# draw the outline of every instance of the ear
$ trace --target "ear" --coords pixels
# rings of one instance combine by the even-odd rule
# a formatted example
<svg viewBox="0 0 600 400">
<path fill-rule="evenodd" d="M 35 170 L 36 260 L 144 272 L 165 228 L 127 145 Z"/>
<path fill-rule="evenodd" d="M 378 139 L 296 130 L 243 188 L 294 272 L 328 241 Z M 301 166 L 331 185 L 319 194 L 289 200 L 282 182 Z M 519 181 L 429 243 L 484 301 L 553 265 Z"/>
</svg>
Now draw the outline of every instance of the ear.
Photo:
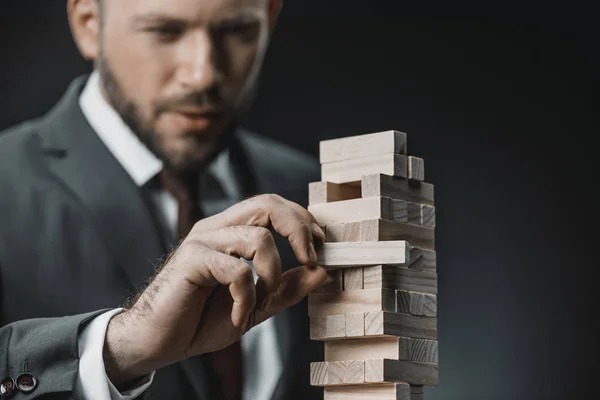
<svg viewBox="0 0 600 400">
<path fill-rule="evenodd" d="M 87 60 L 93 60 L 97 57 L 99 49 L 99 30 L 100 18 L 98 0 L 68 0 L 67 10 L 70 26 L 74 40 L 82 56 Z"/>
<path fill-rule="evenodd" d="M 283 0 L 267 0 L 268 4 L 268 15 L 269 31 L 273 31 L 275 26 L 281 10 L 283 6 Z"/>
</svg>

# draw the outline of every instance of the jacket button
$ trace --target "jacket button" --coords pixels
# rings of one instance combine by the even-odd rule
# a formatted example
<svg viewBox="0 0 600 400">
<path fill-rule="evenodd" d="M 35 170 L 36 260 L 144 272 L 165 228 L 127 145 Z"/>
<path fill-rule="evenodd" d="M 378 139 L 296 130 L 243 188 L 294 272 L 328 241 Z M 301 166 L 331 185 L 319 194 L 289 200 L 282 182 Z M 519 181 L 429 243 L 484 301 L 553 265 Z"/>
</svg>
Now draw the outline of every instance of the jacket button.
<svg viewBox="0 0 600 400">
<path fill-rule="evenodd" d="M 0 383 L 0 397 L 8 397 L 13 394 L 13 393 L 15 389 L 15 382 L 13 378 L 11 377 L 7 377 L 1 380 Z"/>
<path fill-rule="evenodd" d="M 16 385 L 19 390 L 26 393 L 33 391 L 37 385 L 37 381 L 35 377 L 31 374 L 27 373 L 22 373 L 24 374 L 19 375 L 16 380 Z"/>
</svg>

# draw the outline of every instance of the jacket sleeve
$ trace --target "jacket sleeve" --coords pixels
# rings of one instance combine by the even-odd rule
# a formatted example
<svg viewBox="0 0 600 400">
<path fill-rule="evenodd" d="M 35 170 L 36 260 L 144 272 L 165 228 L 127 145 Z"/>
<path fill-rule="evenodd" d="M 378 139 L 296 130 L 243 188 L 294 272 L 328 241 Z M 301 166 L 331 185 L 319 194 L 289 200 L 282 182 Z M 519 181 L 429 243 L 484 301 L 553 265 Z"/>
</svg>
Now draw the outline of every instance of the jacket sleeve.
<svg viewBox="0 0 600 400">
<path fill-rule="evenodd" d="M 99 310 L 89 313 L 53 318 L 42 318 L 22 320 L 0 327 L 0 379 L 11 378 L 16 379 L 23 373 L 31 374 L 36 379 L 36 384 L 33 390 L 27 393 L 15 390 L 11 398 L 15 400 L 30 399 L 47 396 L 43 398 L 70 398 L 73 393 L 78 375 L 79 361 L 78 338 L 81 331 L 87 322 L 108 310 Z"/>
</svg>

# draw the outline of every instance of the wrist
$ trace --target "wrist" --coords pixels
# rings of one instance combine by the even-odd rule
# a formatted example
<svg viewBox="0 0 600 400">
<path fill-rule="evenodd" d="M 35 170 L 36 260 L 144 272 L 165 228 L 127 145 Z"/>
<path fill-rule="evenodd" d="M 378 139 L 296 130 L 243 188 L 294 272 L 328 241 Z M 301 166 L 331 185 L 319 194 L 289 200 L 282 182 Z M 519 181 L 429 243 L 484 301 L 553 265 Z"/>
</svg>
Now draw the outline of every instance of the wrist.
<svg viewBox="0 0 600 400">
<path fill-rule="evenodd" d="M 104 344 L 103 357 L 107 376 L 114 386 L 121 391 L 127 390 L 127 387 L 133 385 L 142 377 L 160 368 L 159 364 L 152 355 L 152 352 L 145 350 L 150 346 L 144 346 L 144 341 L 140 339 L 140 324 L 135 322 L 136 317 L 134 316 L 132 311 L 126 311 L 117 315 L 110 320 L 107 330 Z"/>
</svg>

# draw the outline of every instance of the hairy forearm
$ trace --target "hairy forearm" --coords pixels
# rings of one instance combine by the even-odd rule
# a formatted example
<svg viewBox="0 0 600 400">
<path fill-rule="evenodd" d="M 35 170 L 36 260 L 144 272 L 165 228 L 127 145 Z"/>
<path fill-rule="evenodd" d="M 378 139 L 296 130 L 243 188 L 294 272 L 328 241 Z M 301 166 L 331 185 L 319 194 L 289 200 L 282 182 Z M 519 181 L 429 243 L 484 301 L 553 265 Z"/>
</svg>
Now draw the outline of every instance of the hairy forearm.
<svg viewBox="0 0 600 400">
<path fill-rule="evenodd" d="M 113 384 L 121 391 L 127 390 L 128 386 L 135 386 L 135 382 L 140 378 L 149 373 L 159 368 L 158 362 L 152 360 L 150 352 L 145 352 L 135 344 L 139 344 L 140 332 L 136 330 L 135 316 L 133 315 L 133 311 L 126 311 L 112 318 L 108 326 L 105 341 L 103 355 L 106 372 L 108 377 Z"/>
</svg>

